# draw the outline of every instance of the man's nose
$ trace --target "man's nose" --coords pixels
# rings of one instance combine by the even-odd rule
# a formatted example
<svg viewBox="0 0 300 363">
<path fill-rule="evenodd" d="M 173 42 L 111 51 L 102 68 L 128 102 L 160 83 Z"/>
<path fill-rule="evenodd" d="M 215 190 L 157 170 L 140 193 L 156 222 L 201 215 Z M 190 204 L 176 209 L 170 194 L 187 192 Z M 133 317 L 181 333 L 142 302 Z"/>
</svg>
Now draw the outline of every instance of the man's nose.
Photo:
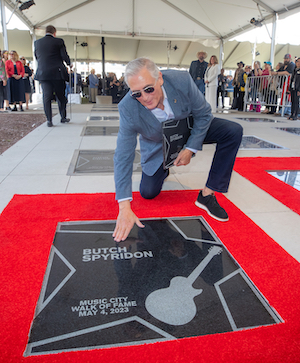
<svg viewBox="0 0 300 363">
<path fill-rule="evenodd" d="M 147 93 L 143 91 L 140 93 L 142 94 L 141 97 L 143 101 L 147 101 L 150 95 L 150 94 Z"/>
</svg>

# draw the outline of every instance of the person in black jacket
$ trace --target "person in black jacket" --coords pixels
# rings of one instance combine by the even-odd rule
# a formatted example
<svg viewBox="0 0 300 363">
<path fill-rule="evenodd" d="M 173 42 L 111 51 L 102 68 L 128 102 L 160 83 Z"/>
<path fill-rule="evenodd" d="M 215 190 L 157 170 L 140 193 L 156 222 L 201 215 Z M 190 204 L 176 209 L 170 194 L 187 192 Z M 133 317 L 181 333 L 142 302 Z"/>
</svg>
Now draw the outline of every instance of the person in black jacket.
<svg viewBox="0 0 300 363">
<path fill-rule="evenodd" d="M 203 51 L 197 52 L 197 56 L 198 60 L 194 61 L 192 61 L 189 70 L 189 72 L 194 81 L 201 92 L 205 95 L 205 87 L 204 76 L 209 63 L 204 60 L 207 58 L 207 53 Z"/>
<path fill-rule="evenodd" d="M 71 121 L 66 116 L 66 108 L 67 100 L 65 96 L 65 83 L 69 78 L 67 70 L 63 62 L 64 62 L 71 67 L 71 63 L 63 39 L 56 38 L 56 28 L 50 24 L 46 28 L 46 35 L 42 38 L 36 41 L 35 42 L 35 56 L 38 62 L 38 67 L 36 73 L 35 79 L 40 81 L 43 91 L 43 99 L 44 109 L 47 119 L 47 124 L 49 127 L 53 126 L 52 121 L 52 114 L 51 103 L 54 94 L 54 92 L 57 100 L 61 117 L 61 122 L 64 123 Z"/>
<path fill-rule="evenodd" d="M 297 58 L 295 63 L 296 63 L 291 79 L 290 83 L 291 103 L 292 101 L 291 109 L 291 113 L 290 117 L 287 118 L 290 120 L 297 120 L 298 116 L 299 108 L 300 88 L 300 58 Z"/>
<path fill-rule="evenodd" d="M 218 80 L 217 97 L 217 108 L 218 106 L 218 100 L 219 96 L 221 96 L 222 102 L 222 108 L 224 108 L 225 88 L 226 89 L 227 82 L 227 78 L 224 73 L 224 69 L 222 67 L 221 72 L 218 76 Z"/>
<path fill-rule="evenodd" d="M 30 77 L 32 76 L 32 72 L 28 65 L 26 63 L 26 59 L 23 55 L 20 59 L 20 60 L 23 64 L 25 73 L 24 74 L 23 80 L 25 92 L 26 109 L 27 109 L 28 111 L 29 107 L 28 105 L 30 101 L 30 97 L 32 92 L 31 88 Z"/>
</svg>

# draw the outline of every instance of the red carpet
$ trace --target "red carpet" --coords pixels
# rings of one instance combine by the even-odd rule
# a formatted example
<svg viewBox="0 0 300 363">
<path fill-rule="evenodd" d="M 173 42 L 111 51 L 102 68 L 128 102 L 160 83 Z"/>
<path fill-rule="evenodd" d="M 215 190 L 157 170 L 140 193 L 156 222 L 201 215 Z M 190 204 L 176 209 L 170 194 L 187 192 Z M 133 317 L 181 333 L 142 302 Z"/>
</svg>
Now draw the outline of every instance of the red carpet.
<svg viewBox="0 0 300 363">
<path fill-rule="evenodd" d="M 205 215 L 205 218 L 229 250 L 269 302 L 282 317 L 285 323 L 249 330 L 182 339 L 174 341 L 128 347 L 63 353 L 44 356 L 23 357 L 29 332 L 45 271 L 51 245 L 58 222 L 70 220 L 114 220 L 117 215 L 117 208 L 113 194 L 77 194 L 75 195 L 49 195 L 15 196 L 0 217 L 1 263 L 0 283 L 1 299 L 1 329 L 0 362 L 6 363 L 33 362 L 86 362 L 117 362 L 128 363 L 145 362 L 149 363 L 184 362 L 224 362 L 228 363 L 255 362 L 273 363 L 282 362 L 300 362 L 300 291 L 299 287 L 300 271 L 300 264 L 296 261 L 223 196 L 219 195 L 219 200 L 229 213 L 231 220 L 225 224 L 213 220 Z M 139 194 L 135 194 L 133 204 L 134 209 L 141 218 L 181 216 L 194 216 L 202 213 L 194 204 L 198 191 L 175 192 L 162 192 L 155 200 L 143 201 Z"/>
<path fill-rule="evenodd" d="M 281 158 L 267 157 L 248 158 L 237 158 L 235 163 L 234 170 L 247 179 L 271 195 L 279 201 L 300 215 L 300 192 L 291 186 L 269 174 L 268 171 L 274 171 L 281 170 L 285 171 L 300 170 L 300 157 Z"/>
</svg>

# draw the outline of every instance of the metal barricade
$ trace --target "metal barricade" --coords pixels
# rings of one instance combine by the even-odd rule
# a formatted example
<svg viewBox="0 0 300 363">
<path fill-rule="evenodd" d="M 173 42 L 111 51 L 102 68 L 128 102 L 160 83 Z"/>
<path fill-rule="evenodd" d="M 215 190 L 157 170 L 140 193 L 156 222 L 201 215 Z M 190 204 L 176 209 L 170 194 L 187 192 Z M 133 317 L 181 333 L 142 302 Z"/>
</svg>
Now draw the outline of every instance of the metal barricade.
<svg viewBox="0 0 300 363">
<path fill-rule="evenodd" d="M 283 116 L 286 108 L 291 107 L 290 102 L 290 95 L 291 94 L 287 93 L 289 86 L 290 76 L 284 75 L 278 75 L 270 76 L 254 76 L 248 77 L 245 87 L 244 106 L 244 111 L 247 111 L 249 105 L 249 110 L 253 108 L 265 106 L 270 108 L 271 113 L 279 112 Z"/>
</svg>

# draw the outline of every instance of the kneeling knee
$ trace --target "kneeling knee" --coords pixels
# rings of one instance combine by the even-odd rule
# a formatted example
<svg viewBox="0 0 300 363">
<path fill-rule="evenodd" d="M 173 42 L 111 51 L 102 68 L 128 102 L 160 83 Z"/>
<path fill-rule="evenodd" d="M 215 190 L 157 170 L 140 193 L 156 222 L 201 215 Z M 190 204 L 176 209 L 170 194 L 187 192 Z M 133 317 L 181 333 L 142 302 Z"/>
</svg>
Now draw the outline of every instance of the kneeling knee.
<svg viewBox="0 0 300 363">
<path fill-rule="evenodd" d="M 232 128 L 231 133 L 232 137 L 238 142 L 240 142 L 242 138 L 243 134 L 243 127 L 239 124 L 236 123 L 234 128 Z"/>
<path fill-rule="evenodd" d="M 160 192 L 159 190 L 159 192 L 151 190 L 147 189 L 149 190 L 141 190 L 140 188 L 140 193 L 143 198 L 146 199 L 154 199 Z"/>
</svg>

